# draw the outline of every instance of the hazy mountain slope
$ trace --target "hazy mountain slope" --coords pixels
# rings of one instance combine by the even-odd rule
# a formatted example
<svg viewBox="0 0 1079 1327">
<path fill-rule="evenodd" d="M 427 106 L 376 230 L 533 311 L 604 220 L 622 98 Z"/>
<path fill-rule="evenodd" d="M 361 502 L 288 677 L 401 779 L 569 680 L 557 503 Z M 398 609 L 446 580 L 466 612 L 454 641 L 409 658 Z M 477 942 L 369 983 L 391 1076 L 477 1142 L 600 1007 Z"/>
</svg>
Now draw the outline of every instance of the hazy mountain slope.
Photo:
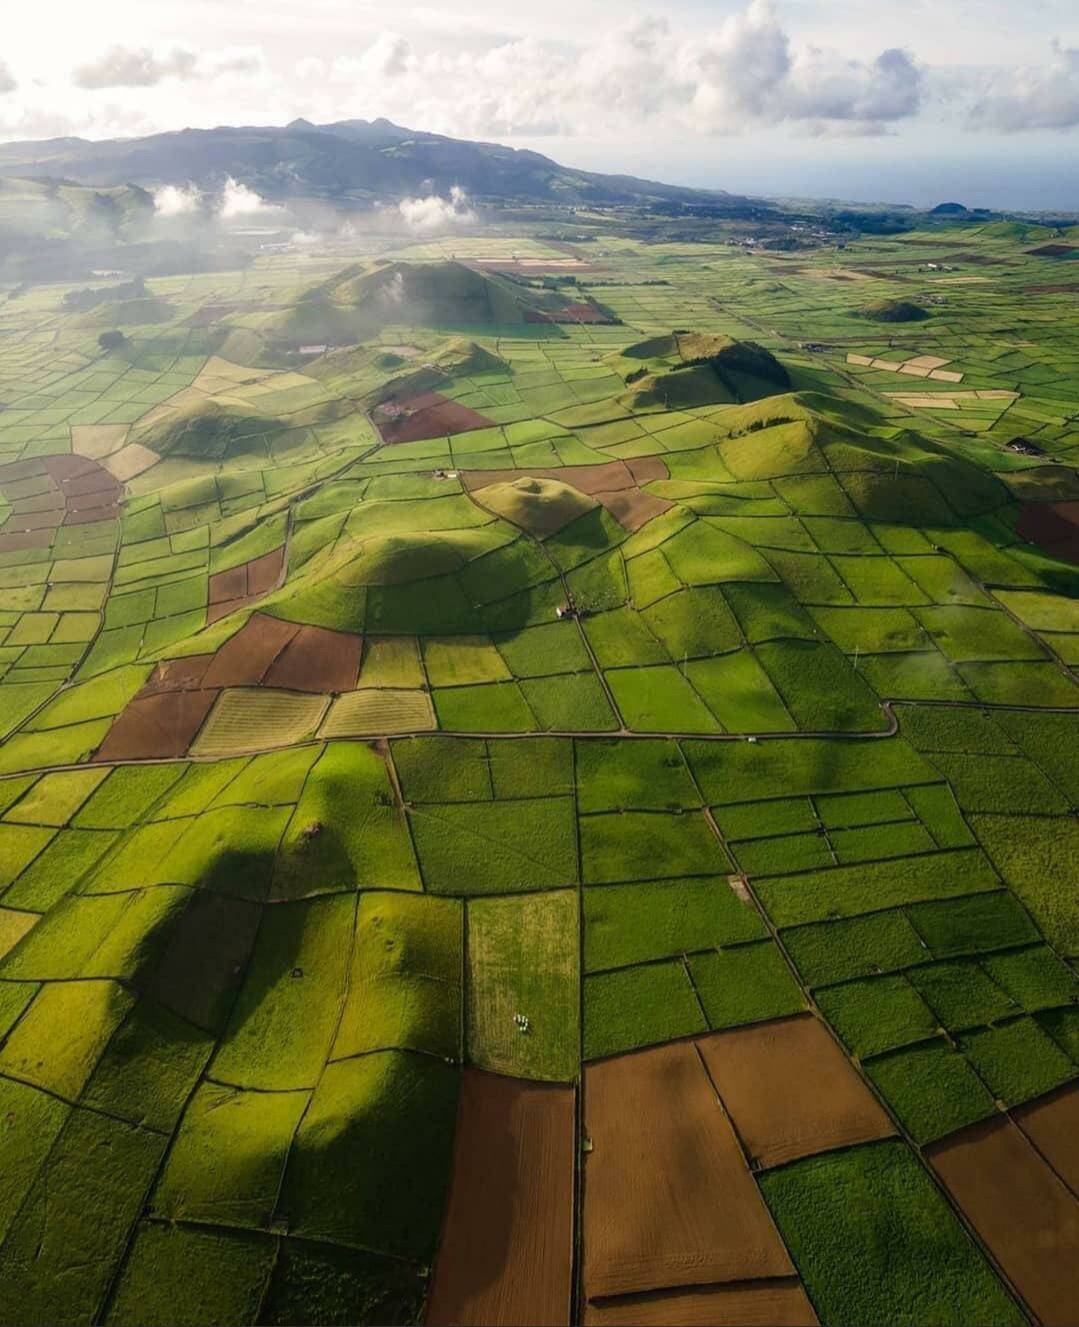
<svg viewBox="0 0 1079 1327">
<path fill-rule="evenodd" d="M 632 202 L 652 199 L 734 203 L 742 201 L 724 193 L 686 189 L 625 176 L 597 174 L 566 168 L 539 153 L 414 131 L 380 119 L 348 121 L 318 127 L 300 119 L 284 127 L 221 127 L 208 130 L 189 129 L 139 138 L 98 141 L 70 138 L 0 145 L 0 175 L 49 176 L 102 185 L 134 182 L 145 185 L 189 182 L 207 186 L 231 176 L 270 197 L 307 196 L 368 198 L 409 196 L 418 192 L 445 192 L 456 183 L 477 197 L 557 202 Z"/>
</svg>

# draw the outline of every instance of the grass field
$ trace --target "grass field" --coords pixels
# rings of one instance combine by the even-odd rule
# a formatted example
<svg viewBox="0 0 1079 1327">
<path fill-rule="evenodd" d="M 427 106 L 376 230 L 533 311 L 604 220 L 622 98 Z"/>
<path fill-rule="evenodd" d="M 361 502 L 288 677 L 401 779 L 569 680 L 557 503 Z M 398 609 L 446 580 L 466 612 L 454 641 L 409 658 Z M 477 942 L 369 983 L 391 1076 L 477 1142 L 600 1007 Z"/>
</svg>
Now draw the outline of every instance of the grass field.
<svg viewBox="0 0 1079 1327">
<path fill-rule="evenodd" d="M 104 350 L 69 281 L 0 287 L 0 1323 L 408 1323 L 425 1320 L 428 1293 L 502 1323 L 521 1302 L 568 1322 L 785 1321 L 916 1326 L 1079 1319 L 1075 1289 L 1053 1271 L 1079 1259 L 1074 1132 L 1079 1126 L 1079 538 L 1079 356 L 1073 308 L 1024 232 L 968 221 L 790 251 L 728 243 L 728 223 L 703 221 L 693 242 L 646 242 L 624 216 L 577 209 L 562 240 L 539 218 L 404 243 L 357 233 L 348 248 L 263 249 L 248 267 L 149 278 L 120 346 Z M 945 282 L 926 264 L 943 260 L 987 280 Z M 0 216 L 42 200 L 1 186 Z M 913 322 L 878 318 L 899 299 L 928 312 Z"/>
</svg>

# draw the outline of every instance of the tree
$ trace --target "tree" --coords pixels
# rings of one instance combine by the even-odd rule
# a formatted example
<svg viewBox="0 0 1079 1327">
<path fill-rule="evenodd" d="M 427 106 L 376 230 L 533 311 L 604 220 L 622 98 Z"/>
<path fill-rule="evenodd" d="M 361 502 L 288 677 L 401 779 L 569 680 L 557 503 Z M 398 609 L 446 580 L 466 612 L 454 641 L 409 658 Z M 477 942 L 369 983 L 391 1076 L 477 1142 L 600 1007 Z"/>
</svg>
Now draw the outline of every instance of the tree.
<svg viewBox="0 0 1079 1327">
<path fill-rule="evenodd" d="M 110 330 L 100 334 L 98 338 L 98 344 L 101 349 L 105 351 L 110 351 L 118 349 L 127 344 L 127 338 L 123 332 L 115 330 Z"/>
</svg>

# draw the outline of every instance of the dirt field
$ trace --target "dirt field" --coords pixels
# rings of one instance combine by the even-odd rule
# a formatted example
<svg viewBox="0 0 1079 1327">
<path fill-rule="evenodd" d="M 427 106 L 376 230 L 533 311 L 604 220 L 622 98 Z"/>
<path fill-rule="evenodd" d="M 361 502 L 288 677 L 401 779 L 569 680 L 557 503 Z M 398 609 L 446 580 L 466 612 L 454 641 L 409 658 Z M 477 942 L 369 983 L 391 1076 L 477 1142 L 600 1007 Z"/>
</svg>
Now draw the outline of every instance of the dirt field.
<svg viewBox="0 0 1079 1327">
<path fill-rule="evenodd" d="M 1079 1203 L 1009 1118 L 999 1117 L 968 1127 L 926 1150 L 930 1163 L 982 1239 L 1038 1317 L 1047 1326 L 1079 1323 Z"/>
<path fill-rule="evenodd" d="M 428 1324 L 534 1324 L 538 1327 L 561 1327 L 570 1321 L 573 1257 L 574 1089 L 570 1087 L 533 1083 L 466 1068 L 463 1075 L 458 1113 L 452 1181 L 428 1304 Z"/>
<path fill-rule="evenodd" d="M 255 685 L 261 682 L 276 659 L 299 632 L 300 627 L 255 612 L 235 635 L 219 648 L 204 677 L 204 684 L 208 687 Z"/>
<path fill-rule="evenodd" d="M 713 1081 L 750 1158 L 766 1168 L 829 1149 L 848 1146 L 891 1135 L 895 1132 L 890 1120 L 820 1021 L 810 1015 L 704 1037 L 697 1043 Z"/>
<path fill-rule="evenodd" d="M 1075 1194 L 1079 1197 L 1079 1085 L 1071 1083 L 1044 1097 L 1014 1111 L 1014 1117 L 1022 1130 Z"/>
<path fill-rule="evenodd" d="M 680 1290 L 633 1296 L 586 1305 L 582 1320 L 585 1327 L 813 1327 L 819 1320 L 798 1280 L 775 1280 L 692 1290 Z"/>
<path fill-rule="evenodd" d="M 74 453 L 95 460 L 100 460 L 121 449 L 130 425 L 120 424 L 118 425 L 75 425 L 71 427 L 72 446 Z"/>
<path fill-rule="evenodd" d="M 390 413 L 390 404 L 377 407 L 370 413 L 373 420 L 385 444 L 409 442 L 452 435 L 494 425 L 492 420 L 436 392 L 428 392 L 392 403 L 394 413 Z"/>
<path fill-rule="evenodd" d="M 584 1130 L 594 1149 L 585 1156 L 583 1229 L 584 1287 L 587 1299 L 668 1288 L 793 1276 L 793 1266 L 746 1166 L 736 1139 L 719 1103 L 693 1043 L 678 1043 L 593 1064 L 584 1071 Z"/>
<path fill-rule="evenodd" d="M 359 636 L 314 626 L 303 626 L 272 663 L 264 679 L 267 686 L 304 691 L 338 693 L 351 690 L 357 683 L 363 639 Z"/>
<path fill-rule="evenodd" d="M 207 623 L 215 622 L 234 610 L 258 599 L 277 585 L 283 572 L 285 549 L 284 545 L 252 561 L 209 576 Z"/>
<path fill-rule="evenodd" d="M 669 477 L 667 468 L 660 458 L 654 457 L 629 462 L 617 461 L 595 465 L 553 467 L 516 470 L 461 471 L 460 480 L 468 492 L 496 484 L 510 482 L 528 476 L 538 479 L 548 479 L 567 484 L 600 502 L 625 529 L 635 531 L 655 516 L 669 510 L 673 504 L 643 491 L 640 484 Z"/>
<path fill-rule="evenodd" d="M 1027 502 L 1022 505 L 1015 529 L 1020 537 L 1045 549 L 1054 556 L 1073 564 L 1079 564 L 1079 501 L 1063 501 L 1055 503 L 1041 503 Z"/>
<path fill-rule="evenodd" d="M 0 529 L 0 553 L 48 546 L 57 527 L 83 524 L 117 518 L 123 487 L 97 460 L 71 453 L 0 465 L 0 493 L 9 486 L 29 487 L 29 492 L 8 494 L 12 509 Z"/>
<path fill-rule="evenodd" d="M 127 759 L 184 755 L 222 688 L 261 685 L 271 688 L 320 694 L 348 692 L 356 685 L 362 646 L 360 637 L 316 627 L 285 623 L 257 613 L 215 653 L 166 661 L 157 665 L 146 684 L 116 719 L 94 759 Z M 424 696 L 425 718 L 430 711 L 430 701 Z M 421 726 L 434 726 L 433 717 Z M 233 569 L 246 574 L 246 568 Z"/>
<path fill-rule="evenodd" d="M 580 324 L 598 324 L 611 325 L 618 321 L 590 304 L 582 301 L 568 303 L 560 309 L 547 312 L 533 310 L 526 312 L 525 321 L 533 323 Z"/>
<path fill-rule="evenodd" d="M 183 690 L 137 695 L 116 718 L 93 759 L 102 761 L 184 756 L 218 695 L 217 690 Z"/>
</svg>

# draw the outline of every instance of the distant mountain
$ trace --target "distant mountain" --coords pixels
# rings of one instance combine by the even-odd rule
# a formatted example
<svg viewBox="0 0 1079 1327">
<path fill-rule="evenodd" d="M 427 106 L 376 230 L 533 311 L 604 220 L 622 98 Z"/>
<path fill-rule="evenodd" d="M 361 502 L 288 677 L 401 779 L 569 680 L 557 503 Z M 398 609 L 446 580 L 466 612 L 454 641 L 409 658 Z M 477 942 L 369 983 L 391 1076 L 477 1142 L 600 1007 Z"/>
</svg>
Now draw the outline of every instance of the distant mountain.
<svg viewBox="0 0 1079 1327">
<path fill-rule="evenodd" d="M 485 142 L 474 142 L 403 128 L 385 119 L 344 121 L 318 126 L 300 118 L 283 127 L 222 127 L 206 130 L 189 129 L 137 138 L 94 141 L 71 137 L 0 145 L 0 175 L 28 178 L 56 178 L 100 186 L 134 184 L 145 187 L 192 183 L 210 189 L 230 176 L 270 199 L 311 198 L 362 203 L 403 198 L 432 192 L 446 194 L 457 184 L 480 202 L 582 203 L 615 204 L 652 203 L 700 205 L 712 208 L 739 207 L 747 201 L 724 192 L 689 189 L 621 175 L 608 175 L 569 169 L 538 153 Z"/>
</svg>

